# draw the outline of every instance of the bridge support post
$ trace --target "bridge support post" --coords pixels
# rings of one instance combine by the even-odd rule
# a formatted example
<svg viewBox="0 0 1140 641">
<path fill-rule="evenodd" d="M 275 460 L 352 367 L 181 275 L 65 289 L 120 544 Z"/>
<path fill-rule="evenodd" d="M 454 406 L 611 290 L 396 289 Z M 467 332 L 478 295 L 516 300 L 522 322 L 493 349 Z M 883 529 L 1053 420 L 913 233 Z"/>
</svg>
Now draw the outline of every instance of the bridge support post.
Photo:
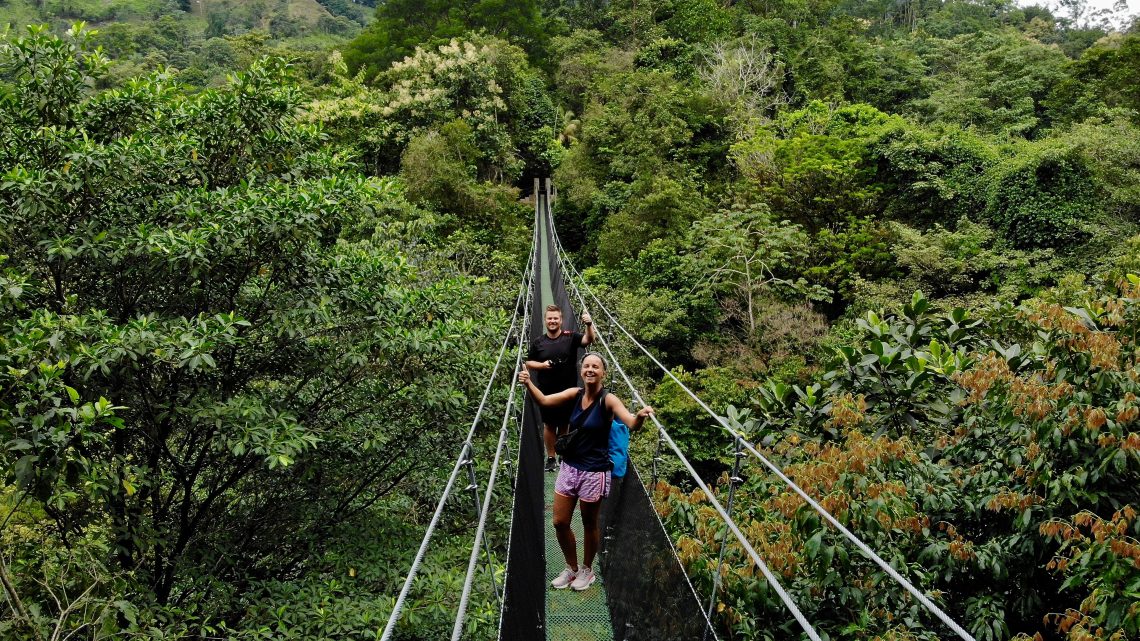
<svg viewBox="0 0 1140 641">
<path fill-rule="evenodd" d="M 466 489 L 472 493 L 477 520 L 482 518 L 482 508 L 474 466 L 474 458 L 473 445 L 470 441 L 464 444 L 463 459 L 462 463 L 468 470 L 469 484 Z M 484 537 L 483 542 L 487 559 L 487 568 L 496 597 L 502 604 L 502 595 L 495 579 L 492 553 L 490 548 L 488 538 Z"/>
<path fill-rule="evenodd" d="M 656 490 L 656 486 L 658 481 L 659 471 L 659 463 L 663 460 L 661 455 L 664 443 L 664 439 L 659 430 L 658 434 L 656 447 L 652 462 L 651 484 L 649 485 L 650 497 L 652 499 Z"/>
<path fill-rule="evenodd" d="M 514 467 L 510 446 L 510 438 L 504 442 L 504 453 L 503 462 L 511 487 L 515 487 L 517 471 Z M 514 435 L 518 438 L 521 445 L 521 421 L 518 415 L 512 414 L 510 420 L 515 424 Z"/>
<path fill-rule="evenodd" d="M 732 473 L 730 477 L 729 492 L 725 507 L 727 515 L 731 520 L 733 513 L 733 507 L 735 490 L 744 481 L 740 476 L 740 470 L 744 453 L 744 445 L 742 437 L 738 435 L 734 440 L 735 453 Z M 717 599 L 717 594 L 720 586 L 721 570 L 727 546 L 729 534 L 727 526 L 722 536 L 718 559 L 714 574 L 713 585 L 706 614 L 711 623 Z M 707 627 L 702 638 L 707 641 L 708 637 Z"/>
</svg>

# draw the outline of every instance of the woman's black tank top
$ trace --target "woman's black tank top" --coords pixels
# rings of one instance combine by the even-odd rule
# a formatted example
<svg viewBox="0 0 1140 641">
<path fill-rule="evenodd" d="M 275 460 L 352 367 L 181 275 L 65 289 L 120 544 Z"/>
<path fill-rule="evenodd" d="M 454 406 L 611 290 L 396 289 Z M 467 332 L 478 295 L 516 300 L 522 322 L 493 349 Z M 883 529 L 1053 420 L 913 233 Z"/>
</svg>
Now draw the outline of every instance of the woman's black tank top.
<svg viewBox="0 0 1140 641">
<path fill-rule="evenodd" d="M 613 468 L 609 450 L 610 430 L 614 415 L 603 404 L 606 393 L 603 387 L 602 392 L 596 397 L 591 405 L 584 409 L 581 405 L 585 390 L 580 390 L 575 399 L 570 418 L 570 430 L 578 429 L 583 431 L 581 435 L 581 445 L 572 456 L 567 456 L 564 461 L 578 470 L 590 472 L 608 471 Z"/>
</svg>

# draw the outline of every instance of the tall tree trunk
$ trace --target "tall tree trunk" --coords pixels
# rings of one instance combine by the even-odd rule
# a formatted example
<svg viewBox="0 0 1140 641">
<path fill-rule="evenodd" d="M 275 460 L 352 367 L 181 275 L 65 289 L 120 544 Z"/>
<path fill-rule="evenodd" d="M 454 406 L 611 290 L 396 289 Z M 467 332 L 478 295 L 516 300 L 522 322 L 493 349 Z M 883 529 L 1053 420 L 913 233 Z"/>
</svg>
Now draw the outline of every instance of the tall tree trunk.
<svg viewBox="0 0 1140 641">
<path fill-rule="evenodd" d="M 745 265 L 746 277 L 748 314 L 750 327 L 750 338 L 754 337 L 755 333 L 755 322 L 753 302 L 754 293 L 754 289 L 750 271 L 750 262 L 746 260 Z"/>
<path fill-rule="evenodd" d="M 14 612 L 18 618 L 23 620 L 31 631 L 37 641 L 42 641 L 42 636 L 30 617 L 9 578 L 6 564 L 2 556 L 0 556 L 0 583 Z"/>
</svg>

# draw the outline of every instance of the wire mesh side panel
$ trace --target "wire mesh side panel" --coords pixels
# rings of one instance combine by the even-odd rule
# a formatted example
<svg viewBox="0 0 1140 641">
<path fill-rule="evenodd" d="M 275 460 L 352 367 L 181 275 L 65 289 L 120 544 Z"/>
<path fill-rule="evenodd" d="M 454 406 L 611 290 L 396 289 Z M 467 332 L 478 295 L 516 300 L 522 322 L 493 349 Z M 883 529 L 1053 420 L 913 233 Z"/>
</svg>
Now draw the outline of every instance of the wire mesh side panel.
<svg viewBox="0 0 1140 641">
<path fill-rule="evenodd" d="M 550 277 L 551 290 L 554 298 L 552 302 L 560 306 L 563 311 L 563 329 L 574 332 L 579 330 L 578 314 L 572 304 L 561 269 L 560 263 L 553 244 L 552 236 L 548 233 L 540 242 L 546 242 L 548 250 L 548 260 L 545 266 Z"/>
<path fill-rule="evenodd" d="M 540 242 L 546 243 L 548 259 L 544 267 L 550 278 L 550 286 L 554 304 L 558 304 L 563 309 L 563 329 L 572 332 L 580 331 L 579 316 L 582 310 L 577 310 L 573 307 L 562 271 L 560 262 L 555 250 L 552 234 L 548 232 Z M 580 364 L 586 353 L 585 349 L 578 347 L 575 353 L 576 370 L 580 370 Z M 546 221 L 553 222 L 553 217 L 549 209 L 548 203 L 544 201 L 547 206 L 545 210 Z M 577 378 L 577 384 L 581 386 L 582 382 L 579 374 Z M 539 331 L 545 331 L 544 327 Z"/>
<path fill-rule="evenodd" d="M 519 466 L 515 489 L 513 520 L 505 586 L 504 609 L 499 639 L 503 641 L 533 641 L 544 636 L 545 614 L 545 564 L 543 506 L 543 462 L 540 437 L 541 421 L 534 403 L 527 400 L 519 446 Z"/>
<path fill-rule="evenodd" d="M 542 423 L 536 404 L 527 397 L 518 444 L 518 471 L 515 484 L 511 534 L 507 563 L 504 602 L 499 635 L 500 641 L 532 641 L 544 637 L 545 617 L 545 597 L 544 474 L 543 465 L 544 457 L 541 438 Z M 531 285 L 536 288 L 532 295 L 531 321 L 528 330 L 529 336 L 536 336 L 543 332 L 541 284 L 549 275 L 548 266 L 542 261 L 536 261 L 536 271 Z"/>
<path fill-rule="evenodd" d="M 610 496 L 602 506 L 603 548 L 601 561 L 607 587 L 609 605 L 616 641 L 699 641 L 717 638 L 704 612 L 699 599 L 683 570 L 672 544 L 656 512 L 632 461 L 620 483 L 616 479 Z"/>
<path fill-rule="evenodd" d="M 549 239 L 550 233 L 546 231 L 545 216 L 546 207 L 544 197 L 540 194 L 536 196 L 537 202 L 535 220 L 538 235 L 536 239 L 538 255 L 535 264 L 535 271 L 533 277 L 534 290 L 532 300 L 530 325 L 528 331 L 528 339 L 539 336 L 545 332 L 544 325 L 545 307 L 550 301 L 546 300 L 549 290 L 547 285 L 551 276 L 549 261 L 550 251 Z"/>
</svg>

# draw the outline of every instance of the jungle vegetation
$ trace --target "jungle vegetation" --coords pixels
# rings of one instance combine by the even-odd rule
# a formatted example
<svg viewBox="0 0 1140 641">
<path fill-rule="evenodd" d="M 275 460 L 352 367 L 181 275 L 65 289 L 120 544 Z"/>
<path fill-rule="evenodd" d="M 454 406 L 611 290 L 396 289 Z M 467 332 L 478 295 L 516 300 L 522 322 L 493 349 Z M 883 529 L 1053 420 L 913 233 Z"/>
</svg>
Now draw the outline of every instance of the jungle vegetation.
<svg viewBox="0 0 1140 641">
<path fill-rule="evenodd" d="M 916 582 L 979 640 L 1140 638 L 1140 21 L 1067 0 L 1058 9 L 1002 0 L 448 0 L 365 2 L 350 0 L 0 0 L 0 229 L 0 639 L 378 639 L 508 326 L 531 237 L 530 180 L 553 176 L 559 234 L 588 283 L 649 348 L 846 524 Z M 811 620 L 831 639 L 932 640 L 952 637 L 760 467 L 747 467 L 736 500 L 741 524 Z M 399 627 L 399 639 L 441 639 L 449 631 L 474 517 L 465 495 L 450 508 Z M 720 492 L 727 489 L 732 443 L 704 413 L 627 344 L 619 353 L 678 442 Z M 798 640 L 798 630 L 740 550 L 730 546 L 715 614 L 719 635 L 730 640 Z M 721 529 L 706 500 L 668 460 L 654 500 L 699 591 L 711 590 Z M 488 584 L 473 599 L 467 637 L 493 639 L 499 614 Z M 511 497 L 501 484 L 491 537 L 502 570 Z M 634 461 L 651 456 L 657 440 L 647 431 L 634 436 Z"/>
</svg>

